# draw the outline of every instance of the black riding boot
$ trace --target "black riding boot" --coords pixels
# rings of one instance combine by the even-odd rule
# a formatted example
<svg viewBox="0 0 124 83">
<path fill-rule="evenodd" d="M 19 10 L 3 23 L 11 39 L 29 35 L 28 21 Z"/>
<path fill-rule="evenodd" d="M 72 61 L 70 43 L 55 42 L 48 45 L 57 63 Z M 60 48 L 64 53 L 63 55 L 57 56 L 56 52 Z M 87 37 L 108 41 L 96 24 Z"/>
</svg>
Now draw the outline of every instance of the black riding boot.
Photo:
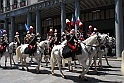
<svg viewBox="0 0 124 83">
<path fill-rule="evenodd" d="M 75 59 L 75 51 L 72 51 L 72 61 L 76 60 Z"/>
</svg>

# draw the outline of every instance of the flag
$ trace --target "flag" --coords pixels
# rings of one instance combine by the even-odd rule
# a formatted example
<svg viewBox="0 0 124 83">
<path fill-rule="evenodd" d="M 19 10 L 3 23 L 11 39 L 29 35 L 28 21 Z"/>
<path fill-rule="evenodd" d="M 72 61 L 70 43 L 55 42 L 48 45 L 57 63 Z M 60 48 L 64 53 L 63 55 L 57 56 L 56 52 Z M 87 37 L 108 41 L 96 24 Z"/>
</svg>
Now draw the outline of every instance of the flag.
<svg viewBox="0 0 124 83">
<path fill-rule="evenodd" d="M 74 17 L 73 13 L 72 15 L 71 24 L 71 26 L 75 26 Z"/>
<path fill-rule="evenodd" d="M 83 23 L 81 21 L 79 24 L 80 27 L 83 27 Z"/>
<path fill-rule="evenodd" d="M 80 22 L 81 22 L 79 16 L 79 14 L 77 19 L 77 23 L 78 27 Z"/>
<path fill-rule="evenodd" d="M 3 30 L 0 30 L 1 34 L 3 35 L 4 34 Z"/>
<path fill-rule="evenodd" d="M 26 31 L 29 31 L 30 28 L 25 24 L 25 27 Z"/>
</svg>

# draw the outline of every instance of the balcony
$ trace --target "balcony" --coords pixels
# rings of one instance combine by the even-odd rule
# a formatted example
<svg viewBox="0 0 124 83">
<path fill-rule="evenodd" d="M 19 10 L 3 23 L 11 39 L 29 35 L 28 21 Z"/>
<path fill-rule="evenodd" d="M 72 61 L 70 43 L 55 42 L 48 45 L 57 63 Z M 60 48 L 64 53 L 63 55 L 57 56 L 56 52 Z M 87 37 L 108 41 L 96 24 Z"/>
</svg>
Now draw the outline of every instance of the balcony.
<svg viewBox="0 0 124 83">
<path fill-rule="evenodd" d="M 5 10 L 7 11 L 10 11 L 10 6 L 9 4 L 6 8 L 5 6 Z"/>
<path fill-rule="evenodd" d="M 17 3 L 15 3 L 12 5 L 12 9 L 17 9 Z"/>
<path fill-rule="evenodd" d="M 24 7 L 26 5 L 25 2 L 26 1 L 22 1 L 21 3 L 20 1 L 20 7 Z"/>
<path fill-rule="evenodd" d="M 0 14 L 3 13 L 3 8 L 0 8 Z"/>
</svg>

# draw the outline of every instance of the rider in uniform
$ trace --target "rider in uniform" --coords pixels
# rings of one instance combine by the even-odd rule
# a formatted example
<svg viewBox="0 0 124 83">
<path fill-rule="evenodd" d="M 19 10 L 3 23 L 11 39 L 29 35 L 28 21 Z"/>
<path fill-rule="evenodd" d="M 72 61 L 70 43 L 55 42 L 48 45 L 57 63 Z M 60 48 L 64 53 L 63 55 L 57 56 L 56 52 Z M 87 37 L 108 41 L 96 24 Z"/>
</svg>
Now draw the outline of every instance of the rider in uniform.
<svg viewBox="0 0 124 83">
<path fill-rule="evenodd" d="M 97 28 L 94 28 L 94 30 L 91 35 L 92 36 L 94 36 L 97 32 Z"/>
<path fill-rule="evenodd" d="M 14 38 L 14 42 L 17 42 L 17 46 L 21 45 L 19 38 L 19 32 L 16 32 L 16 34 Z"/>
<path fill-rule="evenodd" d="M 6 30 L 3 30 L 3 34 L 1 38 L 1 43 L 3 47 L 3 50 L 6 51 L 6 48 L 8 44 L 8 38 L 7 37 Z"/>
<path fill-rule="evenodd" d="M 37 35 L 37 42 L 40 42 L 41 40 L 41 38 L 40 33 L 37 33 L 36 37 Z"/>
<path fill-rule="evenodd" d="M 75 35 L 75 31 L 76 30 L 72 29 L 69 34 L 66 35 L 67 43 L 67 44 L 72 50 L 72 60 L 75 60 L 76 47 L 77 39 Z"/>
<path fill-rule="evenodd" d="M 24 37 L 24 44 L 29 44 L 30 35 L 30 31 L 27 31 L 26 37 Z"/>
</svg>

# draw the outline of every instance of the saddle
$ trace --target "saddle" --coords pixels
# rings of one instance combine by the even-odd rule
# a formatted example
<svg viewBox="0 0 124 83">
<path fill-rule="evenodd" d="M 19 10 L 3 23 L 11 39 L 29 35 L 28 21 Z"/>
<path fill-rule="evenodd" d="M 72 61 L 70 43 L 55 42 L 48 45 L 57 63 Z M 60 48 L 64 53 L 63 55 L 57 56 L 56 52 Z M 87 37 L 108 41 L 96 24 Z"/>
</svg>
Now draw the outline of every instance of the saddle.
<svg viewBox="0 0 124 83">
<path fill-rule="evenodd" d="M 67 58 L 72 57 L 73 62 L 75 59 L 75 51 L 74 51 L 67 45 L 65 46 L 64 47 L 62 51 L 62 54 L 63 58 Z"/>
<path fill-rule="evenodd" d="M 27 54 L 31 55 L 36 51 L 37 45 L 36 44 L 34 45 L 29 45 L 29 46 L 25 48 L 24 53 Z"/>
</svg>

